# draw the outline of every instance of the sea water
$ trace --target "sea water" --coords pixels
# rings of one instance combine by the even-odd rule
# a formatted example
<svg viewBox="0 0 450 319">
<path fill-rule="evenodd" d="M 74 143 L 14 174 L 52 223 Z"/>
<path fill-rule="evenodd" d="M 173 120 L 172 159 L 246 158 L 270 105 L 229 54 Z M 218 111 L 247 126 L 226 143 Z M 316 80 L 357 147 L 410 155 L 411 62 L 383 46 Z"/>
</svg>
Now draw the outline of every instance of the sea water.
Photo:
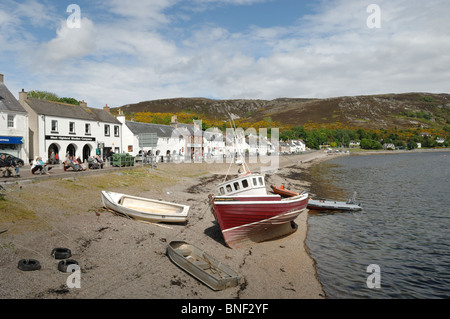
<svg viewBox="0 0 450 319">
<path fill-rule="evenodd" d="M 450 152 L 412 152 L 403 154 L 360 156 L 343 156 L 316 165 L 314 169 L 315 176 L 322 183 L 323 197 L 338 200 L 346 200 L 357 190 L 357 200 L 363 205 L 363 210 L 358 212 L 319 213 L 309 213 L 308 224 L 309 228 L 306 243 L 317 264 L 318 276 L 328 298 L 450 298 Z"/>
</svg>

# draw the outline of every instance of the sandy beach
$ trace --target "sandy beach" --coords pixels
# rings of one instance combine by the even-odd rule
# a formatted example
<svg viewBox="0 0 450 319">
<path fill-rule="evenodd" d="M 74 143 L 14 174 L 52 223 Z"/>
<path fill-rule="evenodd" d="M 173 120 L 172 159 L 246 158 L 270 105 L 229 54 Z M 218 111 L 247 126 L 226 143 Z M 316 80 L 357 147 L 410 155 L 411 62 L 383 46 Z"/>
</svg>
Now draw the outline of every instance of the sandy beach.
<svg viewBox="0 0 450 319">
<path fill-rule="evenodd" d="M 216 184 L 222 181 L 228 171 L 232 175 L 237 174 L 237 166 L 226 163 L 193 163 L 173 164 L 159 164 L 153 171 L 148 167 L 133 167 L 82 175 L 74 173 L 53 171 L 50 177 L 7 185 L 1 205 L 0 233 L 0 298 L 7 299 L 245 299 L 319 299 L 326 298 L 317 277 L 314 263 L 305 246 L 308 212 L 304 212 L 296 220 L 298 231 L 284 238 L 235 249 L 227 248 L 208 205 L 207 194 L 214 193 Z M 183 240 L 195 245 L 222 261 L 244 278 L 239 286 L 215 292 L 173 264 L 166 254 L 167 244 L 173 240 Z M 102 190 L 107 190 L 190 205 L 189 219 L 186 224 L 148 224 L 117 215 L 103 209 L 100 194 Z M 310 191 L 309 181 L 297 177 L 304 176 L 312 164 L 328 157 L 322 150 L 298 155 L 279 157 L 279 169 L 275 172 L 266 174 L 266 184 L 269 191 L 271 184 L 285 184 L 288 188 Z M 57 247 L 69 248 L 81 269 L 81 288 L 71 288 L 67 286 L 68 273 L 60 272 L 57 268 L 58 261 L 51 256 L 52 249 Z M 20 259 L 38 259 L 42 267 L 39 271 L 20 271 L 17 266 Z M 258 171 L 260 163 L 250 164 L 251 171 Z"/>
</svg>

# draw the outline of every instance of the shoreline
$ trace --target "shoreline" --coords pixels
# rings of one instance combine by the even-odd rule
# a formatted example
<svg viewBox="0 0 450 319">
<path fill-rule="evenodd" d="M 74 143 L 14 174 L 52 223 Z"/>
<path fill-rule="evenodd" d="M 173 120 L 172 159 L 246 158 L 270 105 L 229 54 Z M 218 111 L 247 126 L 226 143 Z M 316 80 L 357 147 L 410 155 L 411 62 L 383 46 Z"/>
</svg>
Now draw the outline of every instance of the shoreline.
<svg viewBox="0 0 450 319">
<path fill-rule="evenodd" d="M 8 229 L 0 235 L 1 298 L 16 299 L 116 299 L 121 298 L 130 299 L 317 299 L 325 298 L 313 261 L 305 245 L 307 230 L 307 210 L 296 219 L 298 231 L 284 238 L 255 244 L 238 249 L 230 249 L 225 244 L 221 233 L 208 206 L 207 194 L 214 192 L 216 183 L 222 180 L 230 167 L 229 163 L 214 164 L 162 164 L 153 170 L 138 167 L 106 171 L 92 175 L 75 173 L 8 186 L 9 191 L 5 196 L 8 205 L 12 206 L 11 214 L 18 214 L 11 220 L 0 220 L 0 229 Z M 189 221 L 184 224 L 145 224 L 119 216 L 102 209 L 100 193 L 103 189 L 190 205 Z M 167 244 L 173 240 L 184 240 L 204 250 L 236 271 L 244 278 L 239 286 L 216 292 L 210 289 L 174 265 L 166 255 Z M 323 152 L 313 151 L 305 154 L 280 157 L 279 170 L 273 174 L 267 174 L 267 186 L 286 181 L 285 175 L 292 170 L 306 170 L 319 159 L 328 157 Z M 66 281 L 68 275 L 57 270 L 58 261 L 49 256 L 54 247 L 65 247 L 71 249 L 73 259 L 79 262 L 81 270 L 81 288 L 67 288 Z M 22 258 L 38 259 L 42 266 L 41 270 L 28 272 L 17 269 L 17 262 Z M 307 187 L 307 181 L 288 181 Z M 237 174 L 237 167 L 233 165 L 230 175 Z M 249 164 L 253 171 L 257 164 Z"/>
<path fill-rule="evenodd" d="M 0 298 L 15 299 L 37 298 L 42 299 L 149 299 L 326 299 L 325 294 L 317 274 L 316 264 L 306 244 L 308 229 L 308 209 L 297 218 L 298 231 L 286 237 L 233 250 L 226 247 L 221 233 L 208 207 L 207 194 L 215 192 L 215 185 L 223 179 L 228 171 L 233 176 L 237 171 L 235 166 L 230 170 L 230 163 L 183 164 L 162 164 L 153 170 L 137 167 L 112 169 L 88 174 L 70 173 L 9 185 L 5 197 L 12 208 L 13 220 L 0 220 L 0 279 L 1 285 Z M 184 240 L 203 249 L 238 272 L 245 279 L 239 286 L 222 291 L 214 292 L 175 266 L 166 255 L 167 244 L 173 240 Z M 184 224 L 146 224 L 124 218 L 103 210 L 100 195 L 101 190 L 110 190 L 146 197 L 186 204 L 191 206 L 188 222 Z M 362 152 L 338 155 L 329 155 L 322 150 L 296 155 L 280 156 L 278 171 L 266 174 L 266 186 L 269 191 L 271 184 L 279 185 L 283 182 L 286 187 L 300 191 L 304 189 L 315 195 L 314 181 L 310 171 L 316 164 L 339 156 L 356 155 L 399 154 L 399 152 Z M 82 285 L 80 289 L 68 289 L 66 283 L 67 275 L 56 270 L 58 261 L 49 256 L 54 247 L 66 247 L 72 250 L 72 258 L 80 263 Z M 24 272 L 17 269 L 17 262 L 23 258 L 33 258 L 41 261 L 42 269 L 34 272 Z M 249 164 L 254 171 L 257 164 Z"/>
</svg>

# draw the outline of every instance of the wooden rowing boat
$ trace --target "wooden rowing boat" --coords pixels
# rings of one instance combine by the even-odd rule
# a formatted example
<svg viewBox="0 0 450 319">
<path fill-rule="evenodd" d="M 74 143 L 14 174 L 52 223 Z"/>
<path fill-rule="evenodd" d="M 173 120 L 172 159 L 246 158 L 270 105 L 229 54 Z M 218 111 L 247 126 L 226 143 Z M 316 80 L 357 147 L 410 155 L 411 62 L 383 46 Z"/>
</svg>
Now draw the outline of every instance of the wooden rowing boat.
<svg viewBox="0 0 450 319">
<path fill-rule="evenodd" d="M 168 202 L 134 196 L 106 191 L 102 191 L 102 200 L 104 207 L 136 219 L 151 222 L 159 222 L 178 223 L 185 222 L 187 219 L 189 211 L 189 206 Z"/>
<path fill-rule="evenodd" d="M 240 275 L 221 262 L 217 260 L 200 249 L 183 241 L 171 241 L 167 248 L 167 254 L 174 263 L 189 274 L 205 284 L 212 289 L 217 291 L 232 287 L 239 285 L 241 279 Z"/>
</svg>

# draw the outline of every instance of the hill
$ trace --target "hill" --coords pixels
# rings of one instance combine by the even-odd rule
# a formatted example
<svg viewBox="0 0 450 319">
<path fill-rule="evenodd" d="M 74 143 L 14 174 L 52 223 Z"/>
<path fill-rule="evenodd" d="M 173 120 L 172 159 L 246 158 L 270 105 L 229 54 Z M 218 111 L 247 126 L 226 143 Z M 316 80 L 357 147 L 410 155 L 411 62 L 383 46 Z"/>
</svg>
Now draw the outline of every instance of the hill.
<svg viewBox="0 0 450 319">
<path fill-rule="evenodd" d="M 350 96 L 320 99 L 282 98 L 271 100 L 217 100 L 202 98 L 178 98 L 147 101 L 122 106 L 110 110 L 115 114 L 120 109 L 130 118 L 142 113 L 185 113 L 192 114 L 204 120 L 219 121 L 228 121 L 231 116 L 241 122 L 254 123 L 262 121 L 269 123 L 276 123 L 285 128 L 312 124 L 316 126 L 341 124 L 346 127 L 372 129 L 388 129 L 393 128 L 404 129 L 421 127 L 427 129 L 435 129 L 440 130 L 446 125 L 450 124 L 450 94 L 411 93 L 391 94 L 360 96 Z"/>
</svg>

